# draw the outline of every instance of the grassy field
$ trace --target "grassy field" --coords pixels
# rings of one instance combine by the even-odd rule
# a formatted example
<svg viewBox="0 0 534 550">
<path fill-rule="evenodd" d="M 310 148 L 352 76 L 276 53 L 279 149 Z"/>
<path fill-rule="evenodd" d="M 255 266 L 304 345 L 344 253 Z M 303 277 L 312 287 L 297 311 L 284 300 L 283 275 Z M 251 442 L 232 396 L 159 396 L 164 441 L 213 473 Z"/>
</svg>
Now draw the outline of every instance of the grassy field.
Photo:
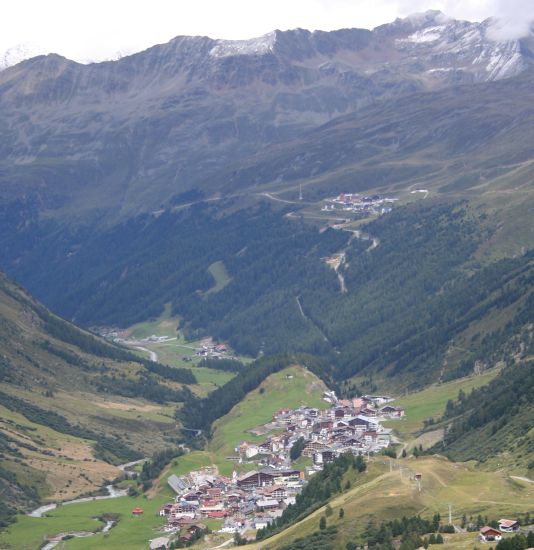
<svg viewBox="0 0 534 550">
<path fill-rule="evenodd" d="M 393 428 L 404 438 L 410 438 L 417 432 L 422 429 L 424 420 L 432 417 L 436 419 L 444 412 L 446 404 L 449 399 L 456 399 L 461 388 L 466 394 L 474 388 L 482 386 L 488 383 L 497 375 L 498 370 L 491 370 L 479 376 L 473 376 L 452 381 L 438 385 L 434 385 L 424 390 L 398 398 L 394 404 L 405 407 L 405 416 L 403 419 L 386 423 L 387 426 Z"/>
<path fill-rule="evenodd" d="M 215 285 L 205 293 L 208 294 L 216 293 L 223 289 L 231 280 L 231 278 L 227 272 L 226 268 L 223 261 L 217 261 L 209 266 L 208 270 L 214 279 Z"/>
<path fill-rule="evenodd" d="M 172 366 L 190 369 L 199 383 L 191 389 L 199 395 L 204 396 L 231 380 L 235 375 L 234 373 L 215 370 L 215 369 L 200 368 L 196 367 L 201 360 L 200 356 L 196 355 L 196 350 L 204 344 L 208 343 L 209 339 L 194 341 L 189 341 L 184 338 L 183 334 L 178 328 L 180 321 L 179 317 L 171 317 L 170 304 L 168 304 L 161 316 L 157 319 L 136 324 L 129 328 L 127 332 L 130 338 L 139 339 L 147 338 L 153 335 L 158 336 L 166 336 L 173 339 L 165 342 L 143 342 L 143 346 L 157 354 L 159 362 Z M 227 282 L 223 262 L 215 262 L 210 268 L 220 290 Z M 236 358 L 246 364 L 251 362 L 253 358 L 240 356 Z M 141 356 L 146 357 L 146 352 L 134 351 Z M 185 356 L 191 360 L 184 360 Z"/>
<path fill-rule="evenodd" d="M 150 500 L 143 497 L 121 497 L 121 498 L 77 504 L 60 507 L 48 513 L 46 518 L 32 518 L 20 515 L 18 522 L 0 535 L 0 547 L 16 550 L 34 550 L 41 545 L 44 537 L 67 532 L 82 530 L 95 531 L 103 526 L 102 522 L 94 519 L 103 514 L 118 514 L 119 518 L 118 524 L 107 534 L 98 534 L 90 538 L 72 539 L 63 543 L 65 549 L 94 549 L 127 550 L 146 549 L 148 540 L 155 537 L 158 529 L 164 524 L 164 519 L 157 516 L 157 512 L 166 499 L 160 497 Z M 145 511 L 141 517 L 135 517 L 130 513 L 137 505 Z"/>
<path fill-rule="evenodd" d="M 176 332 L 179 320 L 171 316 L 171 304 L 167 303 L 163 312 L 157 319 L 150 320 L 135 324 L 128 329 L 129 335 L 133 338 L 139 339 L 146 338 L 153 335 L 164 336 L 171 338 L 176 336 Z"/>
<path fill-rule="evenodd" d="M 328 518 L 328 524 L 338 525 L 337 547 L 344 548 L 347 542 L 357 540 L 372 517 L 377 522 L 417 514 L 430 518 L 434 513 L 439 512 L 443 519 L 447 517 L 448 504 L 452 503 L 453 523 L 459 524 L 462 514 L 473 516 L 481 515 L 493 519 L 517 515 L 534 509 L 534 488 L 532 484 L 517 482 L 509 478 L 505 472 L 492 473 L 479 470 L 472 464 L 456 464 L 439 457 L 429 457 L 394 461 L 393 471 L 389 472 L 389 462 L 378 457 L 370 463 L 369 472 L 364 475 L 365 480 L 344 494 L 337 497 L 330 503 L 334 513 Z M 256 549 L 273 550 L 296 538 L 305 536 L 319 529 L 319 519 L 324 513 L 324 507 L 280 534 L 250 547 Z M 476 541 L 476 533 L 446 535 L 444 548 L 472 549 Z M 423 474 L 420 493 L 412 478 L 415 472 Z M 338 517 L 340 508 L 344 509 L 345 515 L 342 521 Z"/>
</svg>

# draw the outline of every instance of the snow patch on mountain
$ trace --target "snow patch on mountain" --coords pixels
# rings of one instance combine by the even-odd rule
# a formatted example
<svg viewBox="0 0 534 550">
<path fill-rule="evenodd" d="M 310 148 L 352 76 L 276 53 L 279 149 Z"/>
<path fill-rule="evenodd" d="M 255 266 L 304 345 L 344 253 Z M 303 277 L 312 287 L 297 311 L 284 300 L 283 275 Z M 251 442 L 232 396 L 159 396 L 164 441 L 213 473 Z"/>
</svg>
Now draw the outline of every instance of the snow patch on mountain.
<svg viewBox="0 0 534 550">
<path fill-rule="evenodd" d="M 502 49 L 498 49 L 492 53 L 487 64 L 486 69 L 489 74 L 489 79 L 492 80 L 510 77 L 518 74 L 525 68 L 523 59 L 519 50 L 519 45 L 516 43 L 516 51 L 510 51 L 512 46 L 509 46 Z"/>
<path fill-rule="evenodd" d="M 431 27 L 421 30 L 416 31 L 405 39 L 401 39 L 398 41 L 405 41 L 415 43 L 425 43 L 434 42 L 442 38 L 442 34 L 445 29 L 445 26 L 437 26 L 435 27 Z"/>
<path fill-rule="evenodd" d="M 218 40 L 216 45 L 211 49 L 210 54 L 213 57 L 219 58 L 223 57 L 247 55 L 263 55 L 272 51 L 276 40 L 276 31 L 272 32 L 260 37 L 247 40 Z"/>
</svg>

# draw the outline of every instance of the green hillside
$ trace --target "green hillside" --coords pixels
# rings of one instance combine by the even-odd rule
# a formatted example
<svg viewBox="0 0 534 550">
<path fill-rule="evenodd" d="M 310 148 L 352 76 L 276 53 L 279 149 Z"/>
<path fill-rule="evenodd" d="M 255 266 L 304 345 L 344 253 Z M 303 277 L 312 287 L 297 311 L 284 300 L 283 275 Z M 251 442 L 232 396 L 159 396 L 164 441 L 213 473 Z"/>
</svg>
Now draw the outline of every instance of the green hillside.
<svg viewBox="0 0 534 550">
<path fill-rule="evenodd" d="M 176 380 L 194 381 L 189 371 L 171 369 L 176 376 L 168 378 L 168 367 L 139 359 L 128 351 L 110 344 L 56 317 L 35 301 L 19 286 L 0 274 L 0 484 L 5 504 L 23 509 L 45 499 L 63 500 L 97 490 L 105 480 L 113 479 L 120 473 L 115 465 L 152 454 L 155 450 L 175 445 L 181 436 L 174 415 L 177 404 L 192 395 L 186 384 Z M 2 516 L 10 515 L 4 510 Z"/>
<path fill-rule="evenodd" d="M 234 448 L 243 440 L 258 442 L 263 440 L 261 436 L 254 435 L 249 431 L 271 421 L 274 413 L 281 408 L 297 408 L 304 405 L 325 409 L 329 405 L 321 398 L 326 388 L 325 384 L 313 374 L 301 366 L 291 366 L 271 375 L 262 382 L 259 387 L 251 392 L 227 414 L 216 421 L 213 426 L 213 434 L 208 448 L 212 455 L 221 458 L 235 454 Z M 230 461 L 221 463 L 220 470 L 227 475 L 232 471 L 233 465 Z"/>
<path fill-rule="evenodd" d="M 435 450 L 446 454 L 456 460 L 477 460 L 489 463 L 490 467 L 505 463 L 509 468 L 514 468 L 531 477 L 534 471 L 534 404 L 532 398 L 532 389 L 534 385 L 534 362 L 532 358 L 533 346 L 531 341 L 528 349 L 529 359 L 508 366 L 485 387 L 472 390 L 468 393 L 463 391 L 449 401 L 442 418 L 447 428 L 443 442 L 436 445 Z"/>
<path fill-rule="evenodd" d="M 369 464 L 369 472 L 364 479 L 349 490 L 333 498 L 329 503 L 331 513 L 323 507 L 281 533 L 250 546 L 254 550 L 264 549 L 275 550 L 283 548 L 297 540 L 319 531 L 320 517 L 326 516 L 326 525 L 337 528 L 329 549 L 346 548 L 346 543 L 365 544 L 368 539 L 369 525 L 379 527 L 382 522 L 419 515 L 431 521 L 434 514 L 440 513 L 442 524 L 448 523 L 448 504 L 452 505 L 454 525 L 460 524 L 463 515 L 476 518 L 480 514 L 493 520 L 502 517 L 516 517 L 532 511 L 532 490 L 526 482 L 517 482 L 503 472 L 484 472 L 469 464 L 454 463 L 438 457 L 425 457 L 417 459 L 407 459 L 396 461 L 391 472 L 388 462 L 375 459 Z M 476 543 L 477 533 L 460 533 L 456 534 L 443 534 L 445 541 L 443 548 L 471 550 Z M 416 472 L 422 475 L 421 492 L 417 488 L 413 477 Z M 344 511 L 343 518 L 338 517 L 341 507 Z"/>
<path fill-rule="evenodd" d="M 441 202 L 430 199 L 396 207 L 392 212 L 362 226 L 361 230 L 371 235 L 378 245 L 370 251 L 368 241 L 351 237 L 352 225 L 323 230 L 290 219 L 267 207 L 245 209 L 220 218 L 220 210 L 207 204 L 187 212 L 163 214 L 153 219 L 144 217 L 93 236 L 83 249 L 70 258 L 68 270 L 62 259 L 50 260 L 46 274 L 27 271 L 36 257 L 54 257 L 51 240 L 45 237 L 42 248 L 21 268 L 46 300 L 64 314 L 90 324 L 112 323 L 124 327 L 136 321 L 158 318 L 170 302 L 173 316 L 180 316 L 182 332 L 192 340 L 206 335 L 230 343 L 236 352 L 254 357 L 261 351 L 267 354 L 305 352 L 321 355 L 334 365 L 336 379 L 378 376 L 399 386 L 414 387 L 466 375 L 478 360 L 488 368 L 503 357 L 490 357 L 493 349 L 504 349 L 505 341 L 521 333 L 532 285 L 532 253 L 486 263 L 478 257 L 497 232 L 489 226 L 486 214 L 468 202 Z M 228 278 L 218 292 L 208 292 L 215 282 L 208 269 L 223 257 Z M 324 259 L 343 250 L 346 260 L 337 273 L 327 266 Z M 117 243 L 119 251 L 102 248 L 109 240 Z M 340 290 L 339 276 L 343 277 L 346 293 Z M 102 260 L 95 264 L 92 259 L 103 254 Z M 133 295 L 142 297 L 136 301 L 128 298 Z"/>
</svg>

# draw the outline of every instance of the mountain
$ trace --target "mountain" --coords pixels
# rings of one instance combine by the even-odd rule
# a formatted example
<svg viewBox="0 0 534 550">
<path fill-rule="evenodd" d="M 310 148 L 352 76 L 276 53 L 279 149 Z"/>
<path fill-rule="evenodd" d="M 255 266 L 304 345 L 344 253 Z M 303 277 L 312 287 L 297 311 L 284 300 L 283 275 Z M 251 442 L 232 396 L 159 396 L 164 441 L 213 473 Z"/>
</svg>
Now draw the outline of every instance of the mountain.
<svg viewBox="0 0 534 550">
<path fill-rule="evenodd" d="M 355 28 L 332 32 L 280 31 L 249 41 L 218 41 L 203 37 L 182 37 L 118 61 L 80 66 L 56 55 L 31 59 L 0 73 L 0 135 L 4 136 L 0 166 L 0 238 L 3 268 L 32 290 L 41 301 L 65 317 L 88 326 L 111 324 L 126 326 L 158 315 L 169 302 L 188 335 L 223 338 L 244 354 L 310 352 L 332 359 L 338 379 L 379 374 L 406 387 L 438 380 L 454 338 L 465 337 L 470 323 L 479 323 L 483 335 L 495 332 L 487 311 L 513 304 L 502 317 L 514 324 L 529 297 L 531 262 L 534 240 L 532 178 L 533 173 L 531 36 L 512 43 L 494 41 L 494 22 L 472 23 L 452 20 L 437 12 L 427 12 L 367 31 Z M 364 220 L 321 214 L 321 199 L 347 192 L 390 194 L 399 200 L 392 212 L 360 227 Z M 214 266 L 224 267 L 229 282 L 221 289 L 213 276 Z M 486 353 L 473 341 L 468 364 Z M 336 255 L 347 260 L 334 271 L 326 261 Z M 446 376 L 456 376 L 465 368 L 457 360 Z M 500 302 L 498 287 L 509 282 L 507 297 Z M 307 199 L 298 200 L 299 188 Z"/>
<path fill-rule="evenodd" d="M 178 385 L 150 372 L 151 364 L 74 326 L 51 313 L 31 297 L 24 289 L 0 274 L 0 487 L 3 503 L 23 509 L 46 498 L 64 500 L 98 488 L 106 480 L 116 478 L 120 473 L 115 464 L 137 459 L 174 444 L 179 440 L 172 401 L 182 401 L 191 394 Z M 167 390 L 161 395 L 171 403 L 162 402 L 155 393 L 146 392 L 146 386 Z M 0 507 L 0 523 L 10 514 Z"/>
<path fill-rule="evenodd" d="M 492 41 L 492 20 L 478 24 L 449 19 L 439 12 L 425 12 L 372 30 L 351 29 L 329 32 L 299 30 L 273 32 L 261 38 L 245 41 L 212 40 L 206 37 L 178 37 L 167 43 L 116 61 L 82 65 L 53 54 L 30 59 L 0 73 L 0 134 L 1 138 L 0 197 L 20 209 L 17 200 L 45 214 L 76 219 L 107 215 L 112 219 L 150 210 L 180 199 L 182 192 L 200 187 L 207 196 L 217 192 L 224 183 L 218 175 L 221 169 L 274 143 L 281 143 L 341 115 L 414 92 L 502 79 L 519 74 L 532 65 L 533 37 L 503 42 Z"/>
</svg>

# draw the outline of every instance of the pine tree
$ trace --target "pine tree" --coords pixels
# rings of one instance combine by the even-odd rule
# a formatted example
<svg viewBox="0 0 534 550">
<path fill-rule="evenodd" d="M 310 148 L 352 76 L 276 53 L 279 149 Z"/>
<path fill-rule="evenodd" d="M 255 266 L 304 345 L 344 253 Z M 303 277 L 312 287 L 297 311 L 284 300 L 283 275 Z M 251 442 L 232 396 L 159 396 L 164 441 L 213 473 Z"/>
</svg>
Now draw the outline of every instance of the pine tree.
<svg viewBox="0 0 534 550">
<path fill-rule="evenodd" d="M 320 520 L 319 526 L 320 530 L 322 530 L 326 529 L 326 517 L 324 516 L 322 516 Z"/>
<path fill-rule="evenodd" d="M 345 513 L 343 508 L 340 508 L 339 511 L 339 518 L 342 519 L 344 517 Z"/>
</svg>

